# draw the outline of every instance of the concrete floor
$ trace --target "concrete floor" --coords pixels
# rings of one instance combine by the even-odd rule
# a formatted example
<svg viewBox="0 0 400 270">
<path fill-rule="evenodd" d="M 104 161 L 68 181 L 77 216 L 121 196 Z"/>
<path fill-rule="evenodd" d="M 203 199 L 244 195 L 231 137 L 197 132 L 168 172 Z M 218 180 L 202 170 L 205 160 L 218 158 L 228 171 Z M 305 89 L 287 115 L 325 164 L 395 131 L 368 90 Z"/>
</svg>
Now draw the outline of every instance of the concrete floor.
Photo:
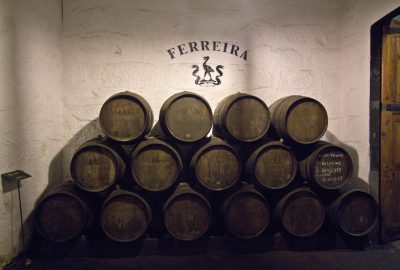
<svg viewBox="0 0 400 270">
<path fill-rule="evenodd" d="M 161 269 L 176 270 L 180 269 L 203 270 L 215 269 L 224 270 L 238 269 L 287 270 L 293 269 L 298 270 L 329 270 L 333 269 L 360 270 L 364 270 L 368 269 L 375 270 L 400 270 L 400 240 L 389 245 L 381 246 L 370 246 L 365 251 L 345 250 L 313 251 L 298 252 L 283 250 L 285 251 L 273 251 L 255 254 L 237 255 L 208 255 L 208 254 L 192 256 L 159 256 L 149 255 L 126 258 L 99 258 L 85 257 L 81 258 L 75 257 L 53 260 L 36 260 L 32 262 L 30 269 L 72 269 L 76 270 L 81 269 L 119 269 L 123 270 L 132 269 L 138 269 L 143 270 L 152 269 L 163 270 Z M 27 269 L 21 260 L 13 265 L 6 267 L 6 269 Z"/>
</svg>

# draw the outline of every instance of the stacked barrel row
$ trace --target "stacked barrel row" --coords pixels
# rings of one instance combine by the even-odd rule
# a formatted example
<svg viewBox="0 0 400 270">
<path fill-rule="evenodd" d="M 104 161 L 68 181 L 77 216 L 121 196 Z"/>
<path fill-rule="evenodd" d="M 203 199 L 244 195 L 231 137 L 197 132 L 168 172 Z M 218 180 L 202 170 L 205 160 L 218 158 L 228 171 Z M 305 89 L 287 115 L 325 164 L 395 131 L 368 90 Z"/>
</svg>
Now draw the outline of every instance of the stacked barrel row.
<svg viewBox="0 0 400 270">
<path fill-rule="evenodd" d="M 351 178 L 353 165 L 350 155 L 340 146 L 321 141 L 328 124 L 327 112 L 321 103 L 314 99 L 302 96 L 289 96 L 276 101 L 269 107 L 259 97 L 241 93 L 228 96 L 219 103 L 213 113 L 207 101 L 199 95 L 189 92 L 177 93 L 165 101 L 160 110 L 158 122 L 153 126 L 153 113 L 148 103 L 139 95 L 127 91 L 110 97 L 101 108 L 99 119 L 105 137 L 96 138 L 85 143 L 77 149 L 71 161 L 71 176 L 74 182 L 68 182 L 54 188 L 41 199 L 36 208 L 36 229 L 44 239 L 54 242 L 65 242 L 79 237 L 83 234 L 90 235 L 99 228 L 108 237 L 119 242 L 129 242 L 149 236 L 160 237 L 167 235 L 182 241 L 192 241 L 208 235 L 229 234 L 241 239 L 253 239 L 262 235 L 279 231 L 297 237 L 306 237 L 316 234 L 326 224 L 350 236 L 366 236 L 377 223 L 378 212 L 376 202 L 368 193 L 358 190 L 342 191 Z M 207 137 L 212 128 L 213 137 Z"/>
</svg>

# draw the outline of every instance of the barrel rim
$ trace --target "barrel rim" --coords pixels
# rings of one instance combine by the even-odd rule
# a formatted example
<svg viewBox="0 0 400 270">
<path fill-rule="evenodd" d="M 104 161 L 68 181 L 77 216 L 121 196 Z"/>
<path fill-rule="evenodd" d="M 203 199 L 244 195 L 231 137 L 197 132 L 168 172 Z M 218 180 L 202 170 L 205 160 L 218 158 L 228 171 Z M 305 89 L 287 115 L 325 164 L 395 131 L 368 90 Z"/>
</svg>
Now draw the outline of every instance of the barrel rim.
<svg viewBox="0 0 400 270">
<path fill-rule="evenodd" d="M 280 223 L 283 226 L 284 230 L 293 235 L 299 237 L 308 237 L 313 235 L 319 231 L 325 222 L 326 216 L 326 209 L 322 201 L 317 194 L 312 191 L 311 189 L 307 188 L 298 188 L 288 193 L 282 198 L 278 204 L 279 211 L 277 211 Z M 308 233 L 295 233 L 288 230 L 284 225 L 282 221 L 283 214 L 283 210 L 285 209 L 290 198 L 291 198 L 300 194 L 300 193 L 304 193 L 312 196 L 312 197 L 318 201 L 321 206 L 321 214 L 323 218 L 322 218 L 320 222 L 316 228 Z"/>
<path fill-rule="evenodd" d="M 223 124 L 224 128 L 229 132 L 226 132 L 228 136 L 235 140 L 240 142 L 249 143 L 257 141 L 263 138 L 267 133 L 270 127 L 271 123 L 271 113 L 268 106 L 266 104 L 262 99 L 254 95 L 249 94 L 245 93 L 238 93 L 228 96 L 227 98 L 228 106 L 224 109 L 225 113 L 225 117 L 223 117 Z M 231 131 L 228 128 L 226 121 L 226 116 L 228 115 L 229 111 L 235 102 L 236 102 L 240 99 L 246 99 L 244 98 L 254 99 L 260 103 L 266 110 L 267 114 L 268 122 L 265 129 L 262 133 L 262 134 L 257 137 L 250 139 L 239 138 L 233 135 Z"/>
<path fill-rule="evenodd" d="M 196 152 L 192 157 L 190 164 L 195 175 L 197 182 L 203 187 L 210 191 L 215 191 L 215 192 L 228 190 L 229 189 L 237 184 L 240 179 L 242 168 L 240 159 L 239 155 L 235 149 L 230 145 L 226 143 L 221 140 L 222 141 L 212 141 L 208 143 L 202 147 L 198 150 Z M 199 180 L 198 171 L 198 163 L 197 161 L 199 160 L 200 156 L 211 151 L 215 149 L 214 147 L 226 150 L 230 152 L 235 156 L 238 166 L 238 172 L 234 179 L 234 181 L 229 185 L 223 188 L 211 188 L 203 183 L 204 182 Z"/>
<path fill-rule="evenodd" d="M 173 147 L 166 143 L 160 140 L 156 139 L 152 139 L 150 140 L 144 141 L 136 147 L 136 149 L 131 153 L 130 158 L 130 170 L 134 181 L 142 188 L 148 191 L 153 192 L 161 192 L 167 190 L 172 187 L 176 184 L 182 172 L 183 168 L 183 162 L 181 157 L 179 153 Z M 142 182 L 138 180 L 133 168 L 134 157 L 136 157 L 142 152 L 149 148 L 153 147 L 155 146 L 160 146 L 165 148 L 167 153 L 171 154 L 172 158 L 177 161 L 176 163 L 177 171 L 175 179 L 169 186 L 163 189 L 152 189 L 145 186 Z"/>
<path fill-rule="evenodd" d="M 282 122 L 278 120 L 281 118 L 282 110 L 280 110 L 280 107 L 283 102 L 289 97 L 292 97 L 290 96 L 285 96 L 287 97 L 282 97 L 277 100 L 274 101 L 269 107 L 271 114 L 271 125 L 275 132 L 276 132 L 276 136 L 280 139 L 286 139 L 287 136 L 285 135 L 285 131 L 284 133 L 281 126 Z M 278 114 L 279 112 L 279 116 Z"/>
<path fill-rule="evenodd" d="M 287 131 L 287 121 L 291 111 L 293 110 L 296 105 L 305 101 L 311 101 L 316 103 L 321 107 L 323 112 L 324 112 L 324 118 L 325 118 L 323 131 L 319 137 L 311 141 L 301 141 L 294 138 L 287 132 L 286 133 L 290 140 L 291 140 L 297 143 L 307 145 L 312 144 L 318 141 L 323 137 L 327 130 L 328 124 L 328 115 L 326 110 L 322 103 L 315 99 L 307 96 L 291 95 L 293 96 L 288 96 L 283 99 L 293 97 L 297 97 L 297 99 L 291 102 L 287 108 L 287 112 L 285 116 L 284 124 L 286 131 Z M 285 101 L 284 99 L 283 102 Z"/>
<path fill-rule="evenodd" d="M 338 226 L 340 230 L 341 230 L 347 234 L 357 237 L 366 235 L 370 233 L 376 226 L 379 220 L 379 207 L 376 201 L 370 193 L 363 191 L 359 189 L 353 189 L 355 190 L 350 190 L 346 192 L 337 198 L 338 202 L 337 206 L 335 208 L 338 210 L 334 212 L 335 220 L 338 220 L 337 226 Z M 368 197 L 369 198 L 375 203 L 375 207 L 376 215 L 373 221 L 368 229 L 361 233 L 356 233 L 350 232 L 346 230 L 341 226 L 340 225 L 340 218 L 338 209 L 339 210 L 343 205 L 344 201 L 348 199 L 350 197 L 347 197 L 353 194 L 357 194 Z"/>
<path fill-rule="evenodd" d="M 133 142 L 137 141 L 144 137 L 150 130 L 150 129 L 153 124 L 153 120 L 154 116 L 150 106 L 146 100 L 141 96 L 132 92 L 127 91 L 123 92 L 117 93 L 107 99 L 103 104 L 100 110 L 99 117 L 99 123 L 103 132 L 107 137 L 116 142 L 122 143 L 126 143 Z M 143 112 L 145 119 L 143 129 L 141 133 L 138 136 L 126 139 L 119 139 L 109 133 L 104 127 L 103 121 L 101 116 L 104 109 L 104 107 L 107 103 L 112 101 L 116 99 L 121 99 L 125 98 L 135 102 L 140 106 Z"/>
<path fill-rule="evenodd" d="M 254 160 L 254 168 L 260 156 L 264 153 L 266 149 L 264 148 L 270 148 L 268 147 L 286 150 L 290 155 L 292 157 L 293 163 L 292 177 L 283 185 L 282 186 L 274 187 L 268 186 L 261 182 L 258 177 L 256 171 L 254 172 L 254 176 L 256 179 L 257 183 L 261 185 L 262 187 L 267 189 L 270 190 L 279 190 L 283 189 L 291 184 L 295 178 L 298 168 L 298 163 L 295 155 L 291 149 L 287 146 L 279 142 L 269 142 L 265 144 L 264 144 L 253 152 L 253 154 L 257 154 Z M 251 157 L 252 156 L 250 156 L 249 161 Z"/>
<path fill-rule="evenodd" d="M 318 147 L 313 152 L 311 155 L 316 157 L 318 155 L 323 151 L 329 148 L 335 149 L 340 151 L 347 155 L 349 162 L 349 168 L 347 176 L 340 185 L 333 187 L 326 187 L 321 185 L 320 182 L 315 180 L 315 171 L 316 163 L 314 159 L 312 158 L 308 158 L 307 161 L 307 170 L 311 173 L 310 178 L 320 187 L 327 190 L 336 190 L 341 188 L 346 185 L 353 176 L 353 162 L 351 157 L 349 153 L 343 148 L 337 145 L 332 144 L 328 143 Z"/>
<path fill-rule="evenodd" d="M 76 239 L 81 236 L 88 223 L 89 219 L 88 206 L 83 202 L 81 198 L 80 198 L 74 194 L 67 191 L 57 190 L 59 191 L 52 191 L 40 200 L 36 206 L 34 215 L 35 219 L 35 229 L 38 234 L 43 238 L 48 241 L 55 243 L 64 243 Z M 74 235 L 61 240 L 53 239 L 49 238 L 42 230 L 39 224 L 39 218 L 38 216 L 43 204 L 46 201 L 57 195 L 62 195 L 70 197 L 76 200 L 81 207 L 81 209 L 83 216 L 83 221 L 79 230 L 79 232 Z"/>
<path fill-rule="evenodd" d="M 182 91 L 184 92 L 177 93 L 168 98 L 163 104 L 160 111 L 159 118 L 164 120 L 160 121 L 160 125 L 164 132 L 169 136 L 178 141 L 185 143 L 189 143 L 196 142 L 202 139 L 207 136 L 212 128 L 213 124 L 213 115 L 212 110 L 209 104 L 206 99 L 196 93 L 187 91 Z M 208 130 L 202 137 L 190 140 L 189 139 L 181 138 L 173 133 L 169 127 L 167 119 L 168 112 L 171 106 L 178 100 L 184 97 L 191 97 L 198 100 L 205 105 L 209 113 L 210 123 Z"/>
<path fill-rule="evenodd" d="M 152 220 L 152 213 L 151 208 L 144 198 L 137 194 L 136 193 L 124 190 L 116 190 L 109 194 L 102 204 L 100 213 L 100 224 L 105 234 L 111 239 L 115 241 L 123 243 L 135 241 L 136 240 L 143 236 L 147 230 Z M 116 238 L 109 233 L 105 227 L 104 222 L 104 210 L 107 205 L 111 201 L 116 199 L 121 196 L 121 197 L 124 196 L 133 197 L 139 201 L 144 206 L 145 210 L 146 219 L 147 225 L 138 235 L 129 239 L 123 240 Z"/>
<path fill-rule="evenodd" d="M 262 194 L 256 190 L 251 188 L 250 186 L 244 186 L 243 188 L 238 190 L 232 194 L 227 198 L 223 204 L 223 213 L 224 213 L 223 217 L 225 226 L 232 235 L 238 238 L 243 239 L 253 239 L 263 234 L 271 222 L 271 208 L 268 202 Z M 242 235 L 238 235 L 232 231 L 230 227 L 227 224 L 227 220 L 226 222 L 227 216 L 227 210 L 230 206 L 229 205 L 235 197 L 239 197 L 245 194 L 250 194 L 255 195 L 263 201 L 267 211 L 268 216 L 266 224 L 263 228 L 263 229 L 258 232 L 255 234 L 250 236 Z"/>
<path fill-rule="evenodd" d="M 165 227 L 170 234 L 175 238 L 179 240 L 187 242 L 190 241 L 196 240 L 202 237 L 206 233 L 209 228 L 210 224 L 211 224 L 212 212 L 211 206 L 207 199 L 201 194 L 195 191 L 189 186 L 182 186 L 182 189 L 177 191 L 168 198 L 163 207 L 163 219 Z M 170 230 L 171 229 L 167 226 L 166 219 L 166 211 L 167 213 L 169 207 L 172 203 L 175 200 L 182 196 L 185 196 L 190 195 L 194 195 L 201 199 L 201 200 L 207 208 L 208 212 L 208 217 L 207 224 L 203 230 L 197 236 L 183 237 L 179 236 Z"/>
<path fill-rule="evenodd" d="M 73 156 L 70 163 L 70 170 L 71 176 L 75 183 L 77 187 L 78 187 L 82 190 L 93 193 L 101 192 L 106 190 L 113 186 L 117 181 L 118 180 L 118 176 L 121 172 L 121 168 L 119 168 L 118 163 L 117 157 L 115 156 L 119 154 L 111 148 L 103 144 L 94 142 L 88 142 L 90 143 L 86 143 L 77 149 L 73 155 Z M 73 169 L 75 161 L 78 155 L 79 154 L 83 151 L 88 148 L 96 148 L 94 147 L 99 147 L 105 149 L 111 153 L 113 164 L 115 168 L 115 175 L 111 182 L 108 186 L 101 188 L 96 189 L 94 188 L 90 188 L 90 189 L 81 184 L 77 179 L 76 175 Z"/>
</svg>

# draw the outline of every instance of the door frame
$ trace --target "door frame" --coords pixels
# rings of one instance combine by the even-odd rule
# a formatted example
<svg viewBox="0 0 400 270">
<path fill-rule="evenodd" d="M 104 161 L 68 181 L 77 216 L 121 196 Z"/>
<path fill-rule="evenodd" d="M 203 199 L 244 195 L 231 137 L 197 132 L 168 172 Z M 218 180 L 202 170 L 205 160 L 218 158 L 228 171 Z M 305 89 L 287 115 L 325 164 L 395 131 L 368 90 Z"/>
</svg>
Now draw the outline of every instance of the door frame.
<svg viewBox="0 0 400 270">
<path fill-rule="evenodd" d="M 380 152 L 381 144 L 381 99 L 382 53 L 382 43 L 385 27 L 387 30 L 392 19 L 400 14 L 400 7 L 399 7 L 388 14 L 371 26 L 370 39 L 370 108 L 370 167 L 369 184 L 370 192 L 379 203 L 380 201 L 380 164 L 381 156 Z M 379 221 L 379 227 L 377 231 L 377 236 L 374 242 L 383 242 L 380 232 L 381 230 Z"/>
</svg>

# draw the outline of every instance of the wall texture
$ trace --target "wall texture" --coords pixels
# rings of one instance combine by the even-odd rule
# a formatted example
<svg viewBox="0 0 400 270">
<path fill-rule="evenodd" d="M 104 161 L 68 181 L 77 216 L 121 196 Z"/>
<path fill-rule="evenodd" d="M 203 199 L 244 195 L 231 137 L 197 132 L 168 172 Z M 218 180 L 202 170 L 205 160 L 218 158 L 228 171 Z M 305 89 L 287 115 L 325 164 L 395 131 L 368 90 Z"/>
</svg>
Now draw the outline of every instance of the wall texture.
<svg viewBox="0 0 400 270">
<path fill-rule="evenodd" d="M 369 104 L 368 106 L 370 89 L 369 85 L 370 67 L 370 31 L 371 25 L 392 11 L 400 6 L 399 1 L 393 0 L 377 1 L 379 0 L 344 0 L 341 15 L 341 25 L 339 34 L 341 51 L 340 71 L 341 81 L 341 98 L 342 108 L 339 137 L 341 142 L 348 147 L 357 150 L 352 154 L 358 161 L 358 174 L 361 179 L 368 181 L 369 167 Z"/>
<path fill-rule="evenodd" d="M 23 181 L 21 191 L 24 220 L 28 220 L 36 200 L 48 184 L 49 180 L 49 164 L 61 149 L 62 115 L 61 82 L 61 53 L 60 46 L 61 24 L 61 8 L 60 1 L 48 0 L 0 0 L 0 7 L 0 90 L 0 172 L 4 173 L 12 170 L 21 169 L 34 176 Z M 12 257 L 17 255 L 21 247 L 21 237 L 18 198 L 17 191 L 7 191 L 6 184 L 3 180 L 2 191 L 0 197 L 0 267 L 10 261 Z M 30 227 L 26 225 L 26 230 L 29 236 Z"/>
<path fill-rule="evenodd" d="M 327 108 L 330 119 L 329 134 L 340 134 L 341 103 L 339 22 L 341 6 L 338 2 L 325 0 L 245 1 L 118 1 L 70 0 L 64 2 L 63 59 L 64 140 L 66 144 L 64 170 L 67 175 L 68 162 L 75 147 L 98 128 L 92 121 L 97 117 L 103 102 L 114 93 L 127 90 L 136 92 L 148 100 L 157 118 L 162 103 L 174 93 L 186 90 L 193 91 L 205 97 L 213 109 L 224 96 L 240 91 L 260 96 L 268 105 L 282 96 L 293 94 L 306 95 L 320 99 Z M 209 64 L 214 68 L 218 65 L 224 65 L 222 83 L 214 87 L 202 87 L 195 84 L 192 65 L 201 65 L 205 56 L 210 56 Z M 239 55 L 247 50 L 247 61 L 228 53 L 213 51 L 202 51 L 189 53 L 191 41 L 220 41 L 239 46 Z M 183 52 L 188 52 L 180 55 L 178 45 L 185 44 Z M 174 60 L 166 51 L 174 47 Z"/>
<path fill-rule="evenodd" d="M 46 0 L 0 0 L 0 80 L 1 84 L 0 101 L 0 172 L 22 169 L 35 176 L 23 182 L 22 190 L 24 218 L 31 212 L 35 201 L 47 185 L 52 185 L 69 177 L 69 164 L 72 153 L 79 144 L 101 132 L 96 119 L 105 100 L 114 93 L 128 90 L 138 93 L 148 100 L 157 118 L 162 103 L 174 93 L 186 90 L 193 91 L 205 97 L 214 109 L 223 97 L 239 91 L 258 95 L 269 105 L 280 97 L 293 94 L 307 95 L 319 99 L 327 109 L 329 117 L 327 140 L 343 144 L 352 154 L 356 162 L 357 174 L 362 183 L 368 182 L 369 164 L 369 31 L 372 24 L 398 6 L 397 0 L 289 0 L 207 1 L 83 0 L 66 0 L 62 1 Z M 0 204 L 0 239 L 0 265 L 6 262 L 20 250 L 20 244 L 17 196 L 15 192 L 3 192 Z M 222 84 L 212 87 L 196 86 L 192 65 L 202 65 L 204 55 L 210 57 L 209 64 L 215 69 L 218 64 L 223 66 Z M 197 51 L 190 53 L 189 42 L 196 42 L 201 47 L 200 41 L 210 41 L 209 49 L 213 41 L 219 41 L 219 51 Z M 238 46 L 238 56 L 230 54 L 232 45 Z M 175 53 L 173 60 L 168 52 L 172 47 Z M 247 50 L 247 60 L 238 57 Z M 181 54 L 177 46 L 183 44 Z M 224 53 L 224 42 L 228 47 Z"/>
</svg>

